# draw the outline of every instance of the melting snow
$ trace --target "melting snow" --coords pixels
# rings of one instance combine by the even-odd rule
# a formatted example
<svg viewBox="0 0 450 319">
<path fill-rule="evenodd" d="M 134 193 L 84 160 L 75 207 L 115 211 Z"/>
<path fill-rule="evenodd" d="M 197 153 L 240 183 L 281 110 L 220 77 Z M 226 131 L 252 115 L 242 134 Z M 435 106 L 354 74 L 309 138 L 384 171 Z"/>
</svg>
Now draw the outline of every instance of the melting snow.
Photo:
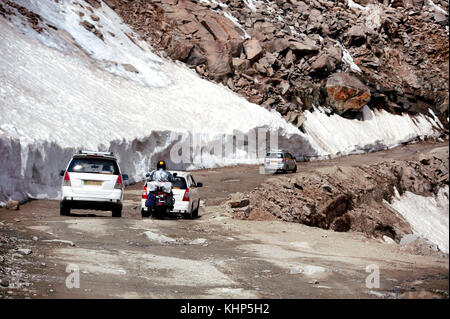
<svg viewBox="0 0 450 319">
<path fill-rule="evenodd" d="M 445 186 L 439 190 L 438 194 L 434 197 L 424 197 L 407 191 L 401 196 L 395 188 L 395 196 L 390 206 L 403 216 L 412 227 L 414 233 L 427 239 L 438 246 L 444 253 L 449 253 L 449 187 Z"/>
</svg>

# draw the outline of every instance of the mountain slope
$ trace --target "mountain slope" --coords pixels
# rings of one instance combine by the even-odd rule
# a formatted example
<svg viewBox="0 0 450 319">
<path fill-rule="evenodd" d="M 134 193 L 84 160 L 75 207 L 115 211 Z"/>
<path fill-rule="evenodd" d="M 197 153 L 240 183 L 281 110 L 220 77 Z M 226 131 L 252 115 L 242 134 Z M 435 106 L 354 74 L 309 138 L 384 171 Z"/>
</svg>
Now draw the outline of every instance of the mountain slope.
<svg viewBox="0 0 450 319">
<path fill-rule="evenodd" d="M 78 148 L 113 150 L 119 158 L 123 171 L 130 175 L 132 181 L 140 180 L 156 160 L 163 158 L 174 168 L 191 168 L 242 163 L 260 163 L 262 154 L 252 153 L 244 143 L 240 145 L 232 140 L 240 133 L 250 136 L 260 128 L 278 138 L 278 146 L 289 149 L 294 155 L 309 158 L 319 158 L 386 148 L 419 138 L 438 135 L 441 123 L 431 116 L 392 115 L 384 111 L 372 111 L 366 106 L 362 120 L 348 120 L 337 115 L 327 116 L 327 110 L 319 108 L 304 113 L 306 119 L 302 131 L 287 122 L 276 112 L 271 112 L 240 97 L 227 88 L 202 79 L 191 70 L 157 55 L 148 43 L 139 39 L 135 32 L 108 6 L 92 1 L 32 1 L 17 0 L 2 2 L 0 12 L 0 151 L 0 201 L 41 197 L 57 198 L 59 189 L 59 172 Z M 180 163 L 175 161 L 172 151 L 183 142 L 188 142 L 188 160 Z M 228 141 L 234 151 L 224 154 L 211 151 L 218 144 L 220 149 Z M 189 145 L 194 140 L 199 144 Z"/>
</svg>

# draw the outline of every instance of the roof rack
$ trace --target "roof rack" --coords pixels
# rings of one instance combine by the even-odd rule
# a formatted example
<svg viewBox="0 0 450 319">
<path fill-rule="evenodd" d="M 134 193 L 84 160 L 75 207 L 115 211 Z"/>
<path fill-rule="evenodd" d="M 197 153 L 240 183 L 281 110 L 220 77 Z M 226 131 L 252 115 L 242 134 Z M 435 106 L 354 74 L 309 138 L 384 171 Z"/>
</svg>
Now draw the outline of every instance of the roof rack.
<svg viewBox="0 0 450 319">
<path fill-rule="evenodd" d="M 279 149 L 271 149 L 271 150 L 267 152 L 287 152 L 287 150 Z"/>
<path fill-rule="evenodd" d="M 89 155 L 106 156 L 114 156 L 114 153 L 112 152 L 105 152 L 95 151 L 83 150 L 79 150 L 78 154 Z"/>
</svg>

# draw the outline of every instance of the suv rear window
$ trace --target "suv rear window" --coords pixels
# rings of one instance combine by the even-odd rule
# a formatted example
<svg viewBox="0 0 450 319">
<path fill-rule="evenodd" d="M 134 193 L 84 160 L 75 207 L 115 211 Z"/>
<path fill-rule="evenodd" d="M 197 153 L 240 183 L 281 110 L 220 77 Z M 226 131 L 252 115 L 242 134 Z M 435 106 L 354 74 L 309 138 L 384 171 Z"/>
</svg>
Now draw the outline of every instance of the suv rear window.
<svg viewBox="0 0 450 319">
<path fill-rule="evenodd" d="M 187 186 L 186 181 L 184 177 L 183 177 L 178 176 L 173 178 L 176 180 L 172 183 L 172 187 L 174 188 L 187 189 Z"/>
<path fill-rule="evenodd" d="M 283 158 L 283 154 L 281 153 L 267 153 L 266 156 L 268 158 Z"/>
<path fill-rule="evenodd" d="M 110 174 L 119 175 L 119 169 L 116 161 L 107 159 L 97 158 L 74 158 L 69 166 L 68 172 L 83 173 Z"/>
</svg>

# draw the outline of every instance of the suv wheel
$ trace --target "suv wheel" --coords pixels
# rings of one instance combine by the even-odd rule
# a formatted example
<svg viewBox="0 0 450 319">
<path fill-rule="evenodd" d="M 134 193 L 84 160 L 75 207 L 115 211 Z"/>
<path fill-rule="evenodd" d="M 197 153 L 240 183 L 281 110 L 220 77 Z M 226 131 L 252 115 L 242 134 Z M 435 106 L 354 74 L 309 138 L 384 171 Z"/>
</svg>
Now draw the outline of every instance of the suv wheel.
<svg viewBox="0 0 450 319">
<path fill-rule="evenodd" d="M 61 202 L 60 207 L 60 215 L 63 216 L 69 216 L 70 214 L 70 207 L 66 206 L 68 205 L 63 205 Z"/>
<path fill-rule="evenodd" d="M 120 208 L 114 208 L 112 211 L 112 217 L 121 217 L 122 213 L 122 207 L 118 207 Z"/>
<path fill-rule="evenodd" d="M 145 218 L 150 216 L 150 213 L 147 209 L 147 211 L 143 209 L 141 209 L 141 212 L 142 218 Z"/>
<path fill-rule="evenodd" d="M 197 207 L 192 213 L 192 217 L 190 218 L 197 218 L 198 216 L 200 201 L 198 201 Z"/>
<path fill-rule="evenodd" d="M 293 171 L 295 173 L 297 170 L 297 165 L 295 164 Z"/>
</svg>

